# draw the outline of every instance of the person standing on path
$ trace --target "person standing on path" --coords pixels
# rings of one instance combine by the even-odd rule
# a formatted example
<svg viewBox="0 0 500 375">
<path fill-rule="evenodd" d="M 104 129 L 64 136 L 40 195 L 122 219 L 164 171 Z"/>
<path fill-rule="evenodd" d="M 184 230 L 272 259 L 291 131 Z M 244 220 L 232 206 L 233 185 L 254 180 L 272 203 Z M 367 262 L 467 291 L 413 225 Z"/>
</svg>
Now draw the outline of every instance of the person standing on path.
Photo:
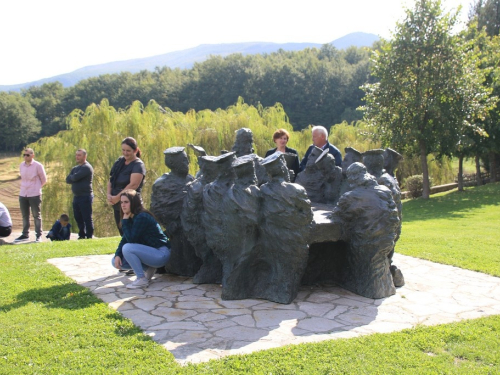
<svg viewBox="0 0 500 375">
<path fill-rule="evenodd" d="M 79 235 L 78 239 L 91 239 L 94 231 L 94 226 L 92 216 L 93 192 L 92 184 L 93 180 L 93 168 L 90 163 L 87 162 L 87 153 L 85 149 L 80 149 L 76 151 L 75 157 L 77 164 L 66 178 L 66 183 L 71 184 L 71 188 L 74 196 L 72 206 L 73 204 L 73 213 L 79 229 Z"/>
<path fill-rule="evenodd" d="M 36 242 L 41 242 L 42 230 L 41 208 L 42 198 L 42 188 L 47 181 L 46 173 L 42 164 L 34 160 L 34 150 L 30 148 L 26 148 L 23 153 L 24 161 L 20 165 L 21 185 L 19 197 L 20 208 L 23 221 L 23 230 L 21 235 L 14 242 L 29 241 L 30 217 L 30 208 L 34 219 L 36 239 Z"/>
</svg>

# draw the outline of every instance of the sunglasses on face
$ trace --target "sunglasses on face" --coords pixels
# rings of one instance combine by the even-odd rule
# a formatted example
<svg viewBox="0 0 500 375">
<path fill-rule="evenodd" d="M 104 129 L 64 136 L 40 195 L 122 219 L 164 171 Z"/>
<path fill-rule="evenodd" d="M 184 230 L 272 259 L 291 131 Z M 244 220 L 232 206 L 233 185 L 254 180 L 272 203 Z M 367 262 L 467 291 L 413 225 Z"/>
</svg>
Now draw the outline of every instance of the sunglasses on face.
<svg viewBox="0 0 500 375">
<path fill-rule="evenodd" d="M 23 154 L 24 157 L 28 157 L 32 155 L 31 154 Z"/>
</svg>

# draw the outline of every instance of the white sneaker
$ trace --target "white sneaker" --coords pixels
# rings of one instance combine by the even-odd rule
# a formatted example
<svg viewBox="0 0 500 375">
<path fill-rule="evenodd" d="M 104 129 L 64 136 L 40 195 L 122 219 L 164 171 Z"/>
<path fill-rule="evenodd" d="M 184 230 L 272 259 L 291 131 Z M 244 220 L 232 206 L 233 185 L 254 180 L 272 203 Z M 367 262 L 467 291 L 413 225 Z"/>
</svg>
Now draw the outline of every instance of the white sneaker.
<svg viewBox="0 0 500 375">
<path fill-rule="evenodd" d="M 156 272 L 156 268 L 150 266 L 145 272 L 145 278 L 150 281 Z"/>
<path fill-rule="evenodd" d="M 146 287 L 149 285 L 149 279 L 148 281 L 145 277 L 143 278 L 138 278 L 133 282 L 129 284 L 126 285 L 127 288 L 132 289 L 136 289 Z"/>
</svg>

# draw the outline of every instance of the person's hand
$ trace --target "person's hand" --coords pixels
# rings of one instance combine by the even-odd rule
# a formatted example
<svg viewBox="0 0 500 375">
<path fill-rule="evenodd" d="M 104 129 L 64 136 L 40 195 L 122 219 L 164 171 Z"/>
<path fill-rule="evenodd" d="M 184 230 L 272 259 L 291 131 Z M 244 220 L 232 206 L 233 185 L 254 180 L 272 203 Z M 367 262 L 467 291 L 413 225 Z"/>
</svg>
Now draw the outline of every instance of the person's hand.
<svg viewBox="0 0 500 375">
<path fill-rule="evenodd" d="M 117 196 L 110 196 L 109 200 L 107 201 L 109 201 L 111 205 L 113 205 L 119 202 L 120 202 L 120 196 L 116 195 Z"/>
<path fill-rule="evenodd" d="M 115 256 L 114 260 L 114 264 L 115 268 L 120 269 L 121 269 L 122 263 L 122 261 L 120 257 L 119 256 Z"/>
<path fill-rule="evenodd" d="M 109 192 L 107 195 L 107 201 L 108 205 L 112 205 L 112 196 Z"/>
</svg>

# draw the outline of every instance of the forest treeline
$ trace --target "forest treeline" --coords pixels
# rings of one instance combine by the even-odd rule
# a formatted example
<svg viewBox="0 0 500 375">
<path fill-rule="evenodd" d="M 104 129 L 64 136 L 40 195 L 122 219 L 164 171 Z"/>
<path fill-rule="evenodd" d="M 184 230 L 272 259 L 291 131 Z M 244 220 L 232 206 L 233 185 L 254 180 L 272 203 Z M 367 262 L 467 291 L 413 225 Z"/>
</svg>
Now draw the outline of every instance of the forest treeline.
<svg viewBox="0 0 500 375">
<path fill-rule="evenodd" d="M 4 109 L 10 106 L 12 114 L 9 119 L 0 119 L 0 129 L 23 129 L 19 131 L 6 132 L 0 143 L 0 151 L 16 150 L 41 137 L 50 136 L 68 127 L 67 116 L 75 109 L 84 110 L 93 103 L 99 103 L 105 98 L 115 109 L 127 109 L 135 100 L 147 105 L 152 99 L 162 107 L 177 112 L 224 109 L 236 103 L 239 97 L 243 97 L 246 103 L 266 107 L 281 103 L 294 129 L 298 130 L 306 128 L 310 124 L 321 124 L 328 127 L 343 121 L 352 122 L 362 118 L 362 113 L 355 109 L 362 105 L 364 93 L 359 87 L 370 81 L 370 57 L 373 49 L 352 47 L 340 51 L 326 43 L 322 48 L 290 52 L 281 50 L 275 53 L 260 55 L 250 55 L 234 54 L 226 57 L 212 56 L 207 60 L 196 64 L 190 69 L 171 69 L 167 67 L 158 67 L 152 72 L 109 74 L 83 80 L 71 87 L 65 89 L 60 82 L 49 83 L 23 90 L 20 94 L 12 93 L 0 93 L 0 104 Z M 15 112 L 22 113 L 17 124 L 14 118 Z"/>
</svg>

